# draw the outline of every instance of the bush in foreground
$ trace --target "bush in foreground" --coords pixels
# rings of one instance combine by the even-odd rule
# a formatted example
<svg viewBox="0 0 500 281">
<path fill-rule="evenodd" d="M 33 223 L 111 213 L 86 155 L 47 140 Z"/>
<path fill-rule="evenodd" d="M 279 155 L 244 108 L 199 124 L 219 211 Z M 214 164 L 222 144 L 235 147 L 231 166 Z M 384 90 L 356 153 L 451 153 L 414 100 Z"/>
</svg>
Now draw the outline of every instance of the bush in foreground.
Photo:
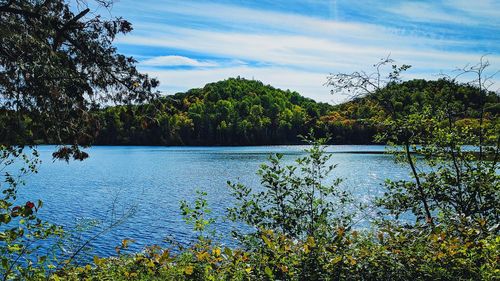
<svg viewBox="0 0 500 281">
<path fill-rule="evenodd" d="M 263 191 L 255 195 L 242 185 L 230 185 L 235 191 L 237 209 L 230 209 L 230 217 L 253 227 L 255 231 L 236 235 L 242 242 L 238 248 L 228 248 L 211 239 L 213 235 L 208 208 L 202 192 L 193 203 L 181 202 L 181 210 L 187 222 L 191 224 L 198 233 L 197 241 L 187 247 L 171 248 L 149 247 L 142 253 L 101 259 L 95 256 L 94 263 L 79 267 L 70 267 L 50 275 L 51 280 L 497 280 L 500 275 L 500 238 L 492 228 L 485 223 L 465 223 L 458 221 L 437 221 L 433 224 L 400 225 L 395 222 L 380 222 L 374 230 L 352 230 L 350 222 L 351 214 L 322 202 L 321 198 L 328 197 L 346 200 L 349 196 L 338 188 L 338 179 L 329 185 L 322 182 L 332 169 L 327 163 L 325 153 L 321 143 L 315 142 L 306 157 L 299 159 L 296 166 L 282 167 L 279 157 L 270 157 L 270 165 L 263 165 L 259 173 L 262 177 Z M 281 209 L 292 210 L 280 215 Z M 126 247 L 129 242 L 125 241 L 120 249 Z"/>
</svg>

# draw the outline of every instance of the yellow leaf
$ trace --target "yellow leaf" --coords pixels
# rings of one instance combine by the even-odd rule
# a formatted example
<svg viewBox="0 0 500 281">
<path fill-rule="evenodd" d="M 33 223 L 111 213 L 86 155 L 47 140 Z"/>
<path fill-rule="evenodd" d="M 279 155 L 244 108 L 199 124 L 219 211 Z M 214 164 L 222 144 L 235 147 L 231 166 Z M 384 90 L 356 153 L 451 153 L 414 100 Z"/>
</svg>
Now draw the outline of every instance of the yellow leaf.
<svg viewBox="0 0 500 281">
<path fill-rule="evenodd" d="M 303 247 L 304 252 L 305 252 L 307 255 L 310 251 L 309 247 L 306 243 Z"/>
<path fill-rule="evenodd" d="M 267 236 L 263 235 L 262 234 L 262 238 L 266 245 L 270 248 L 274 247 L 273 246 L 273 243 L 272 242 Z"/>
<path fill-rule="evenodd" d="M 338 256 L 334 258 L 330 261 L 334 264 L 335 264 L 341 261 L 342 259 L 342 257 L 340 256 Z"/>
<path fill-rule="evenodd" d="M 316 244 L 315 241 L 314 237 L 309 236 L 307 239 L 307 245 L 311 247 L 312 248 L 313 246 L 314 248 Z"/>
<path fill-rule="evenodd" d="M 134 243 L 136 241 L 132 239 L 124 239 L 122 240 L 122 244 L 121 248 L 124 249 L 128 248 L 128 246 L 130 243 Z"/>
<path fill-rule="evenodd" d="M 231 256 L 232 254 L 232 252 L 230 248 L 226 247 L 224 249 L 224 254 L 228 256 Z"/>
<path fill-rule="evenodd" d="M 209 258 L 209 256 L 210 256 L 208 252 L 202 251 L 204 252 L 197 253 L 197 255 L 196 255 L 198 260 L 201 261 L 202 261 Z"/>
<path fill-rule="evenodd" d="M 102 266 L 104 263 L 104 259 L 105 258 L 101 259 L 97 256 L 94 256 L 93 260 L 95 265 L 98 266 Z"/>
<path fill-rule="evenodd" d="M 245 270 L 248 274 L 251 273 L 252 269 L 251 267 L 247 267 L 246 269 L 245 267 Z"/>
<path fill-rule="evenodd" d="M 337 232 L 339 236 L 343 236 L 345 232 L 345 228 L 341 227 L 340 226 L 337 230 Z"/>
<path fill-rule="evenodd" d="M 160 264 L 161 263 L 165 262 L 169 260 L 169 252 L 168 250 L 164 250 L 159 259 Z"/>
<path fill-rule="evenodd" d="M 184 272 L 186 275 L 190 275 L 192 274 L 194 270 L 193 266 L 187 266 L 184 270 Z"/>
<path fill-rule="evenodd" d="M 213 250 L 213 254 L 216 256 L 220 256 L 221 254 L 221 249 L 219 248 L 214 248 Z"/>
</svg>

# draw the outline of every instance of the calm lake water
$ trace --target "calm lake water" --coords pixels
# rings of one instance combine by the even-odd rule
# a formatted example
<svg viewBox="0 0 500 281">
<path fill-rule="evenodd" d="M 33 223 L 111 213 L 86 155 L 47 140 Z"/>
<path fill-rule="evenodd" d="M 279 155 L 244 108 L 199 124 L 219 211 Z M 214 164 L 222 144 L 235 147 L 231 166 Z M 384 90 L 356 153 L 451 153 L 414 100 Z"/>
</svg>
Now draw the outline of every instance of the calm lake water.
<svg viewBox="0 0 500 281">
<path fill-rule="evenodd" d="M 84 222 L 100 222 L 100 226 L 83 231 L 80 235 L 85 239 L 131 208 L 135 209 L 134 214 L 121 224 L 91 243 L 89 255 L 96 254 L 107 256 L 116 254 L 114 249 L 123 238 L 136 239 L 130 250 L 134 251 L 142 249 L 145 245 L 162 244 L 165 237 L 170 236 L 181 242 L 192 240 L 196 236 L 182 219 L 179 209 L 179 201 L 185 199 L 189 200 L 193 198 L 197 189 L 208 192 L 207 198 L 215 216 L 223 218 L 227 207 L 231 206 L 233 201 L 226 183 L 228 180 L 242 183 L 259 189 L 259 178 L 255 172 L 271 153 L 283 153 L 286 162 L 292 163 L 295 158 L 303 154 L 304 146 L 217 147 L 139 147 L 101 146 L 88 149 L 90 158 L 82 162 L 53 162 L 50 155 L 54 150 L 54 146 L 39 146 L 42 162 L 38 174 L 31 175 L 27 180 L 27 185 L 22 188 L 21 197 L 32 200 L 40 199 L 45 202 L 40 214 L 42 218 L 72 229 Z M 341 186 L 352 191 L 358 200 L 367 202 L 384 192 L 382 185 L 385 178 L 408 178 L 408 168 L 394 164 L 391 156 L 371 153 L 384 151 L 384 146 L 331 146 L 326 150 L 333 153 L 332 162 L 338 165 L 331 175 L 345 179 Z M 221 219 L 216 227 L 223 232 L 228 233 L 233 225 Z M 231 244 L 235 242 L 227 239 L 223 243 Z"/>
</svg>

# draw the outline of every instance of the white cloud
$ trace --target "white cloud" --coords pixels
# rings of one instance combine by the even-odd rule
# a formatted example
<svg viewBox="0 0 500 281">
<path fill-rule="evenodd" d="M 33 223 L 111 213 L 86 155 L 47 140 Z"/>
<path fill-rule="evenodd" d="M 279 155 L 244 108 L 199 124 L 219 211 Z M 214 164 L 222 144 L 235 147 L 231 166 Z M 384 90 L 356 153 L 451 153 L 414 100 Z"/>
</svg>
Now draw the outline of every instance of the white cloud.
<svg viewBox="0 0 500 281">
<path fill-rule="evenodd" d="M 404 2 L 396 6 L 390 6 L 385 10 L 395 14 L 405 17 L 408 21 L 427 22 L 440 22 L 460 24 L 473 24 L 476 23 L 469 18 L 459 15 L 454 14 L 447 11 L 443 10 L 438 6 L 434 5 L 430 3 L 412 2 Z"/>
<path fill-rule="evenodd" d="M 159 56 L 144 60 L 140 63 L 145 66 L 182 66 L 205 67 L 211 67 L 218 66 L 217 62 L 211 61 L 203 61 L 197 60 L 182 56 L 172 55 L 166 56 Z"/>
<path fill-rule="evenodd" d="M 481 55 L 462 52 L 442 51 L 436 49 L 415 44 L 412 37 L 400 37 L 398 43 L 386 42 L 383 33 L 379 37 L 379 46 L 361 42 L 350 42 L 338 41 L 334 38 L 320 38 L 303 35 L 274 35 L 186 29 L 182 30 L 172 27 L 165 27 L 165 31 L 161 32 L 152 31 L 148 36 L 134 35 L 121 38 L 119 42 L 123 44 L 142 45 L 179 49 L 197 53 L 242 60 L 259 62 L 276 66 L 306 69 L 316 72 L 325 73 L 337 71 L 345 71 L 357 69 L 367 66 L 381 57 L 391 53 L 393 57 L 402 63 L 412 64 L 416 67 L 425 67 L 429 69 L 447 69 L 478 60 Z M 500 55 L 490 55 L 489 59 L 495 65 L 500 65 Z"/>
<path fill-rule="evenodd" d="M 209 83 L 233 77 L 239 76 L 243 78 L 258 80 L 277 88 L 288 89 L 302 93 L 307 93 L 307 96 L 319 101 L 332 103 L 342 100 L 342 97 L 332 96 L 329 89 L 324 85 L 326 78 L 326 74 L 297 70 L 292 70 L 288 68 L 270 66 L 266 67 L 234 66 L 215 70 L 205 69 L 194 69 L 184 70 L 164 69 L 142 68 L 141 69 L 162 81 L 161 90 L 168 94 L 184 91 L 191 88 L 200 88 Z"/>
<path fill-rule="evenodd" d="M 379 25 L 354 22 L 343 22 L 300 15 L 245 8 L 229 5 L 177 2 L 167 5 L 137 4 L 138 13 L 143 10 L 151 13 L 139 13 L 145 17 L 134 24 L 135 30 L 132 34 L 119 38 L 118 43 L 138 48 L 145 46 L 160 47 L 156 52 L 178 50 L 201 57 L 217 57 L 223 60 L 197 60 L 168 53 L 143 61 L 140 65 L 147 72 L 159 78 L 164 89 L 171 93 L 185 90 L 229 77 L 242 76 L 250 79 L 254 78 L 281 88 L 296 90 L 305 95 L 321 101 L 339 100 L 329 95 L 328 89 L 323 86 L 328 73 L 345 72 L 364 69 L 370 71 L 367 67 L 389 53 L 400 63 L 414 65 L 407 78 L 424 77 L 471 63 L 477 62 L 482 53 L 455 51 L 457 46 L 475 46 L 479 42 L 472 40 L 451 40 L 445 36 L 440 39 L 419 36 L 414 33 Z M 428 4 L 411 4 L 401 4 L 402 9 L 393 12 L 424 21 L 445 21 L 460 24 L 473 18 L 464 19 Z M 198 23 L 180 24 L 162 20 L 171 16 L 175 18 L 196 19 L 211 25 L 205 26 Z M 195 69 L 160 69 L 156 66 L 175 66 L 192 65 Z M 500 66 L 500 54 L 493 54 L 488 57 L 493 66 Z M 462 3 L 458 10 L 468 8 L 467 4 Z"/>
<path fill-rule="evenodd" d="M 372 46 L 382 46 L 387 43 L 397 44 L 401 40 L 400 30 L 373 24 L 317 18 L 316 17 L 246 8 L 230 5 L 182 2 L 175 5 L 165 5 L 155 8 L 157 12 L 164 14 L 174 14 L 215 24 L 225 26 L 221 29 L 230 33 L 242 28 L 245 33 L 254 34 L 281 35 L 303 35 L 310 37 L 328 39 L 334 39 L 339 42 L 348 42 L 368 43 Z M 197 25 L 189 28 L 181 28 L 175 23 L 161 23 L 161 16 L 154 15 L 134 24 L 137 29 L 134 34 L 139 35 L 144 32 L 144 36 L 151 32 L 161 32 L 166 30 L 178 34 L 188 30 L 215 30 L 209 26 L 201 26 Z M 407 34 L 406 38 L 418 39 L 420 45 L 442 46 L 451 44 L 458 45 L 464 43 L 451 40 L 424 38 L 417 38 Z M 143 3 L 143 11 L 148 10 L 151 6 Z M 170 36 L 171 40 L 176 39 Z"/>
<path fill-rule="evenodd" d="M 496 0 L 473 0 L 475 1 L 467 0 L 446 0 L 448 7 L 454 8 L 463 12 L 469 16 L 477 19 L 477 24 L 490 24 L 498 26 L 500 25 L 499 19 L 500 17 L 500 1 Z"/>
<path fill-rule="evenodd" d="M 482 0 L 446 0 L 442 1 L 418 2 L 407 1 L 392 5 L 381 6 L 382 11 L 388 12 L 392 15 L 400 16 L 400 23 L 416 22 L 421 23 L 431 23 L 448 24 L 457 28 L 475 28 L 480 27 L 485 28 L 498 28 L 500 25 L 500 1 Z M 434 29 L 435 36 L 440 34 Z"/>
</svg>

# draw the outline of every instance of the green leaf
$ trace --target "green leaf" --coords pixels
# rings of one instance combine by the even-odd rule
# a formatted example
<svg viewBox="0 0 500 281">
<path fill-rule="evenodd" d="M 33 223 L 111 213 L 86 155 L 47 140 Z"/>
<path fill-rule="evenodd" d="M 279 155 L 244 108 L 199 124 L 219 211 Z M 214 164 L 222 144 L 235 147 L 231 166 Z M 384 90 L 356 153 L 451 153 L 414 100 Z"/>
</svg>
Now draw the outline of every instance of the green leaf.
<svg viewBox="0 0 500 281">
<path fill-rule="evenodd" d="M 0 217 L 0 223 L 4 223 L 6 224 L 10 222 L 11 220 L 11 216 L 8 214 L 1 214 Z"/>
<path fill-rule="evenodd" d="M 269 267 L 266 266 L 264 270 L 266 274 L 270 279 L 274 279 L 274 275 L 272 271 Z"/>
</svg>

